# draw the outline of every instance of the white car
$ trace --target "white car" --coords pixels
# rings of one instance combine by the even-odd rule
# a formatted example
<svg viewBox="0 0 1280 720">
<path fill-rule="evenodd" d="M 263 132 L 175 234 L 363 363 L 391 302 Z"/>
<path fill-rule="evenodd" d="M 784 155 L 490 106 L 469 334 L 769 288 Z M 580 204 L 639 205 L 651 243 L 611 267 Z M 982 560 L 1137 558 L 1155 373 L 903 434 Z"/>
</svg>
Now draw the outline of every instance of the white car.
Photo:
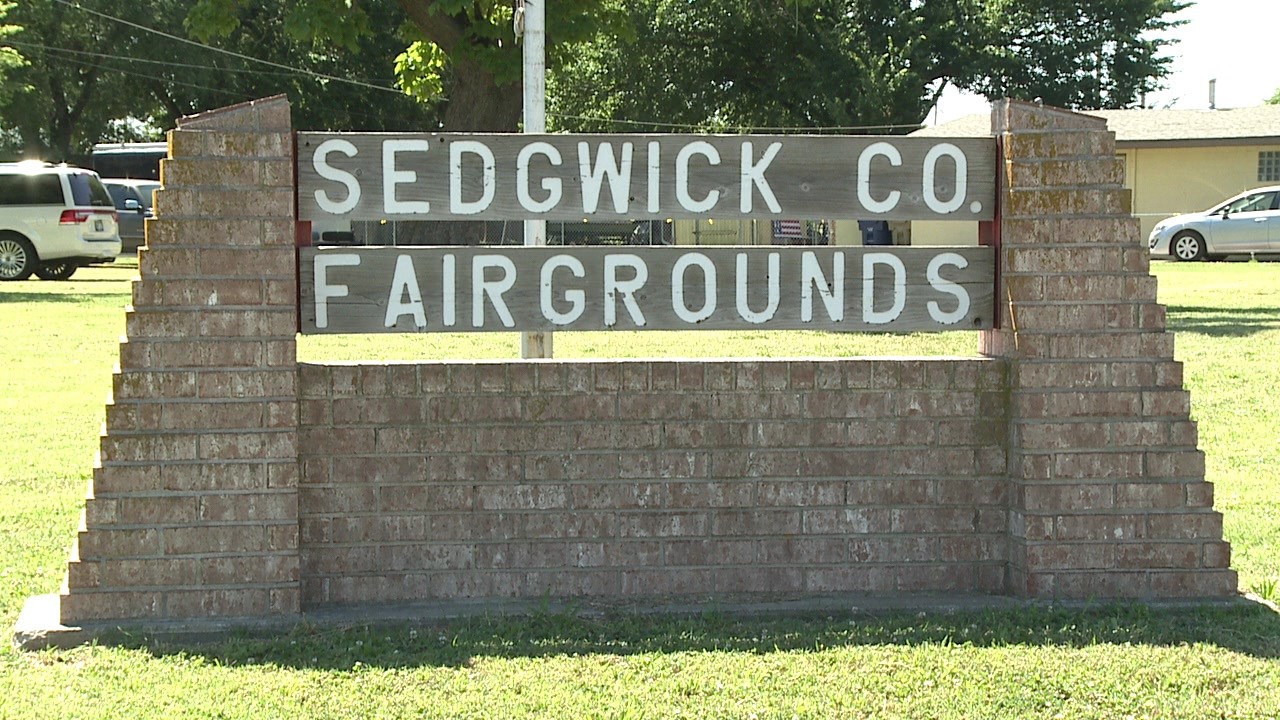
<svg viewBox="0 0 1280 720">
<path fill-rule="evenodd" d="M 1254 189 L 1236 196 L 1206 211 L 1175 216 L 1162 221 L 1156 225 L 1149 237 L 1149 249 L 1152 257 L 1171 258 L 1182 261 L 1217 260 L 1230 254 L 1247 253 L 1280 253 L 1280 185 Z"/>
<path fill-rule="evenodd" d="M 81 265 L 113 262 L 121 251 L 116 212 L 110 196 L 95 172 L 65 165 L 53 165 L 36 161 L 24 161 L 16 163 L 0 163 L 0 280 L 25 280 L 33 274 L 45 280 L 65 280 Z"/>
</svg>

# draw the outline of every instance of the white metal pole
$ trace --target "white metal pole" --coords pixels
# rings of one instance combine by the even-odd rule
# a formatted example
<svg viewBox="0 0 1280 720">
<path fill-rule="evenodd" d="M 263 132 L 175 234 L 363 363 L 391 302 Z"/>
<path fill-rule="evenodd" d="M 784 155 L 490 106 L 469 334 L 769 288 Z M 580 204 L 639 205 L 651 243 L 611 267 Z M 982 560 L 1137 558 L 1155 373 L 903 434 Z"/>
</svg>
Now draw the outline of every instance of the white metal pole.
<svg viewBox="0 0 1280 720">
<path fill-rule="evenodd" d="M 545 4 L 548 0 L 523 0 L 523 133 L 546 133 L 545 110 Z M 544 332 L 525 332 L 521 338 L 521 358 L 553 358 L 552 334 Z M 546 246 L 546 220 L 525 220 L 524 225 L 524 246 Z"/>
</svg>

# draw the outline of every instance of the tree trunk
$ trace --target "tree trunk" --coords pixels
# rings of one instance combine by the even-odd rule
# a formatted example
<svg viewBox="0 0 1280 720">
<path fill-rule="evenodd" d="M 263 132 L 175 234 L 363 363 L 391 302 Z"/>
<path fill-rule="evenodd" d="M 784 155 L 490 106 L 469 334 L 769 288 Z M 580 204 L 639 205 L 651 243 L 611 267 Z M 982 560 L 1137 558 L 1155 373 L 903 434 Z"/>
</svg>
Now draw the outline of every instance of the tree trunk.
<svg viewBox="0 0 1280 720">
<path fill-rule="evenodd" d="M 444 129 L 453 132 L 518 132 L 522 111 L 522 93 L 520 84 L 497 86 L 492 75 L 474 63 L 456 63 L 451 67 L 452 73 L 448 102 L 443 117 Z"/>
<path fill-rule="evenodd" d="M 459 45 L 466 42 L 466 16 L 453 17 L 441 12 L 432 12 L 434 3 L 428 0 L 399 0 L 408 16 L 433 42 L 451 56 L 446 86 L 448 98 L 442 119 L 444 130 L 450 132 L 517 132 L 522 113 L 523 99 L 520 83 L 499 87 L 491 73 L 474 60 L 459 57 L 455 52 Z M 401 244 L 480 245 L 485 239 L 485 223 L 473 221 L 435 221 L 402 223 L 396 230 L 396 243 Z"/>
</svg>

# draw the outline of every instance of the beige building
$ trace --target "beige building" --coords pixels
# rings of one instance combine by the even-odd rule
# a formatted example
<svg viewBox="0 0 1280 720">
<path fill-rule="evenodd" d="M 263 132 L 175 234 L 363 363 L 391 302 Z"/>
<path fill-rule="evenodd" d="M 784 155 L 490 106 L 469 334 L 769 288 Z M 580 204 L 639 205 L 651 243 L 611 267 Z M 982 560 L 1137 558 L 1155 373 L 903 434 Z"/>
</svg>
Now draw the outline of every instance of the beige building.
<svg viewBox="0 0 1280 720">
<path fill-rule="evenodd" d="M 1140 220 L 1144 237 L 1160 220 L 1177 214 L 1204 210 L 1240 192 L 1263 185 L 1280 184 L 1280 104 L 1236 109 L 1214 110 L 1168 110 L 1146 109 L 1097 111 L 1086 113 L 1107 119 L 1109 128 L 1116 133 L 1117 154 L 1125 160 L 1126 186 L 1133 191 L 1133 212 Z M 917 222 L 912 225 L 911 244 L 976 244 L 976 223 L 944 222 Z M 990 135 L 990 117 L 985 114 L 977 114 L 917 131 L 915 135 L 934 137 L 978 137 Z"/>
</svg>

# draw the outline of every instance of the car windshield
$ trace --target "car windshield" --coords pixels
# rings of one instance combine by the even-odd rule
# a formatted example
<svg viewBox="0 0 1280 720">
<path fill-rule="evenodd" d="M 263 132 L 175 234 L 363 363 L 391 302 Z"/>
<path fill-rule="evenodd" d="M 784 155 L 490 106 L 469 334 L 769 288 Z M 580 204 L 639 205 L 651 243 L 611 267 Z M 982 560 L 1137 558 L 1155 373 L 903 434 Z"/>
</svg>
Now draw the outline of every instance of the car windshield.
<svg viewBox="0 0 1280 720">
<path fill-rule="evenodd" d="M 1275 205 L 1277 191 L 1266 191 L 1268 192 L 1253 193 L 1230 200 L 1215 207 L 1209 212 L 1213 214 L 1219 214 L 1225 211 L 1229 214 L 1245 212 L 1254 212 L 1271 210 Z"/>
<path fill-rule="evenodd" d="M 136 189 L 141 198 L 142 203 L 146 208 L 150 208 L 153 203 L 153 192 L 162 186 L 158 183 L 150 183 L 148 184 L 139 184 Z"/>
<path fill-rule="evenodd" d="M 74 204 L 78 206 L 91 206 L 114 207 L 111 197 L 97 176 L 89 173 L 72 173 L 67 176 L 72 192 Z"/>
</svg>

